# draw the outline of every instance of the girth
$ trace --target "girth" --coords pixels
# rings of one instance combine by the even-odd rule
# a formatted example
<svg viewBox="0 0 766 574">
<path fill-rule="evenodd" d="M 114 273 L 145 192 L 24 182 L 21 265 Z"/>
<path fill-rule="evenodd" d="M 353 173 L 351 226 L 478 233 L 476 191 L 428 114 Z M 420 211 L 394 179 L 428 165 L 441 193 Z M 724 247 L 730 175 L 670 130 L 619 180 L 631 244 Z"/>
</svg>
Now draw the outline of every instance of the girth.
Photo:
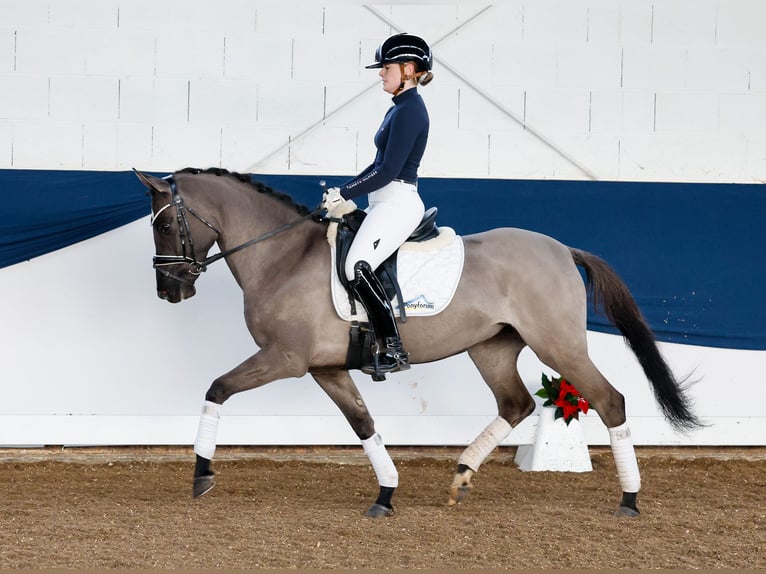
<svg viewBox="0 0 766 574">
<path fill-rule="evenodd" d="M 349 287 L 345 272 L 345 264 L 349 250 L 354 238 L 367 214 L 362 209 L 358 209 L 344 216 L 338 225 L 336 240 L 336 268 L 339 279 L 348 291 Z M 397 250 L 378 267 L 375 272 L 390 299 L 397 298 L 399 302 L 399 314 L 402 322 L 406 321 L 406 315 L 401 292 L 397 277 Z M 436 225 L 437 207 L 431 207 L 425 213 L 419 225 L 407 240 L 407 242 L 420 242 L 432 239 L 439 235 L 438 226 Z"/>
</svg>

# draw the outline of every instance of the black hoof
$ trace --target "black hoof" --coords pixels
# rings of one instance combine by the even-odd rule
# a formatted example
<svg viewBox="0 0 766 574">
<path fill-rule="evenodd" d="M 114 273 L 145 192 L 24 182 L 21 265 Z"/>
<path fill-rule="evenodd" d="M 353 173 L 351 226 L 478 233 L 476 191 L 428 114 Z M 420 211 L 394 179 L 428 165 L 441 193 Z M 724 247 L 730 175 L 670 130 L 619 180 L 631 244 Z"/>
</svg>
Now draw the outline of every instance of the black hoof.
<svg viewBox="0 0 766 574">
<path fill-rule="evenodd" d="M 618 510 L 614 514 L 614 516 L 621 517 L 635 517 L 640 515 L 636 502 L 637 500 L 637 493 L 623 492 L 622 499 Z"/>
<path fill-rule="evenodd" d="M 377 503 L 374 503 L 364 514 L 365 516 L 373 518 L 382 518 L 389 517 L 393 515 L 394 511 L 392 507 L 388 507 Z"/>
<path fill-rule="evenodd" d="M 615 517 L 636 517 L 640 515 L 640 512 L 636 509 L 630 507 L 624 506 L 620 506 L 618 510 L 614 514 Z"/>
<path fill-rule="evenodd" d="M 193 497 L 197 498 L 205 494 L 214 488 L 215 484 L 215 477 L 213 473 L 208 475 L 199 476 L 194 478 L 193 489 Z"/>
</svg>

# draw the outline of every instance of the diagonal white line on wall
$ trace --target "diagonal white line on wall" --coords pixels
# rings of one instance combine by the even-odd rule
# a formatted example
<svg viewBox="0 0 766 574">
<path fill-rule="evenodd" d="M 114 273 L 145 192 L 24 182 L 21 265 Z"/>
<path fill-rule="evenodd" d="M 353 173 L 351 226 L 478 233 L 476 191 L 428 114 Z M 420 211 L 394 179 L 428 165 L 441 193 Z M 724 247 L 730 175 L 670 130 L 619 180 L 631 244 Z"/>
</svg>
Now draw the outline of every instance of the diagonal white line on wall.
<svg viewBox="0 0 766 574">
<path fill-rule="evenodd" d="M 516 115 L 485 90 L 480 87 L 478 83 L 470 79 L 462 72 L 440 58 L 434 57 L 435 61 L 442 67 L 465 83 L 480 96 L 502 113 L 523 127 L 526 131 L 552 149 L 567 161 L 577 168 L 590 179 L 597 180 L 598 178 L 594 173 L 551 139 Z M 300 132 L 290 136 L 286 142 L 248 167 L 246 171 L 251 172 L 278 153 L 309 134 L 322 125 L 330 118 L 380 84 L 377 80 L 369 86 L 332 110 L 323 117 Z M 452 36 L 467 25 L 488 11 L 493 7 L 488 5 L 460 23 L 454 28 L 432 43 L 434 47 Z M 401 32 L 402 28 L 369 5 L 364 5 L 366 9 L 397 32 Z"/>
</svg>

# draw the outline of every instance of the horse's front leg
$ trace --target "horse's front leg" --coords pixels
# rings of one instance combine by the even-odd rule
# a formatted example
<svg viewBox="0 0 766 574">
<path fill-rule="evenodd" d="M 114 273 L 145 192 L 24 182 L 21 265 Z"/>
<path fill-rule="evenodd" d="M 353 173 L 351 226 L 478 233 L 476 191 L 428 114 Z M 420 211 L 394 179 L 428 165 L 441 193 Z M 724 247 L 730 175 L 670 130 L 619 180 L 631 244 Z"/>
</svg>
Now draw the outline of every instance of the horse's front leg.
<svg viewBox="0 0 766 574">
<path fill-rule="evenodd" d="M 377 477 L 380 488 L 378 497 L 373 505 L 365 512 L 366 516 L 374 518 L 385 517 L 393 515 L 392 497 L 398 484 L 398 472 L 381 438 L 375 431 L 374 422 L 353 380 L 347 371 L 343 370 L 312 372 L 312 376 L 338 407 L 360 439 L 365 452 Z"/>
<path fill-rule="evenodd" d="M 303 376 L 307 370 L 306 361 L 300 356 L 276 348 L 262 349 L 235 368 L 213 382 L 206 394 L 194 447 L 196 462 L 194 475 L 193 496 L 198 497 L 210 491 L 215 485 L 215 474 L 211 467 L 211 461 L 215 453 L 220 412 L 220 408 L 224 401 L 234 394 L 259 387 L 275 380 Z"/>
</svg>

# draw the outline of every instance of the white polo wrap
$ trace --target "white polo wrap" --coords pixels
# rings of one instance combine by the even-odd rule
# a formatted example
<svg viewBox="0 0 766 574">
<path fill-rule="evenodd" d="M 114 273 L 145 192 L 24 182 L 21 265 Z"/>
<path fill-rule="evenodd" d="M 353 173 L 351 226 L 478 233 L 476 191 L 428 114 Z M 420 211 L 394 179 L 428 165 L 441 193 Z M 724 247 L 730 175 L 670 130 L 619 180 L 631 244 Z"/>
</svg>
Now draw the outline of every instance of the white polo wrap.
<svg viewBox="0 0 766 574">
<path fill-rule="evenodd" d="M 463 452 L 458 459 L 458 464 L 464 464 L 474 471 L 478 471 L 479 467 L 489 454 L 508 436 L 512 429 L 511 425 L 503 418 L 499 416 L 491 422 Z"/>
<path fill-rule="evenodd" d="M 376 433 L 371 437 L 361 441 L 365 452 L 372 466 L 378 480 L 380 486 L 396 488 L 398 485 L 398 472 L 384 445 L 381 437 Z"/>
<path fill-rule="evenodd" d="M 639 469 L 630 430 L 626 422 L 621 425 L 614 427 L 608 429 L 610 438 L 611 447 L 619 479 L 623 492 L 634 493 L 639 492 L 641 484 Z"/>
<path fill-rule="evenodd" d="M 209 460 L 213 458 L 215 452 L 216 446 L 217 431 L 220 418 L 220 405 L 209 401 L 205 401 L 200 418 L 197 436 L 194 447 L 194 452 L 198 455 Z"/>
</svg>

